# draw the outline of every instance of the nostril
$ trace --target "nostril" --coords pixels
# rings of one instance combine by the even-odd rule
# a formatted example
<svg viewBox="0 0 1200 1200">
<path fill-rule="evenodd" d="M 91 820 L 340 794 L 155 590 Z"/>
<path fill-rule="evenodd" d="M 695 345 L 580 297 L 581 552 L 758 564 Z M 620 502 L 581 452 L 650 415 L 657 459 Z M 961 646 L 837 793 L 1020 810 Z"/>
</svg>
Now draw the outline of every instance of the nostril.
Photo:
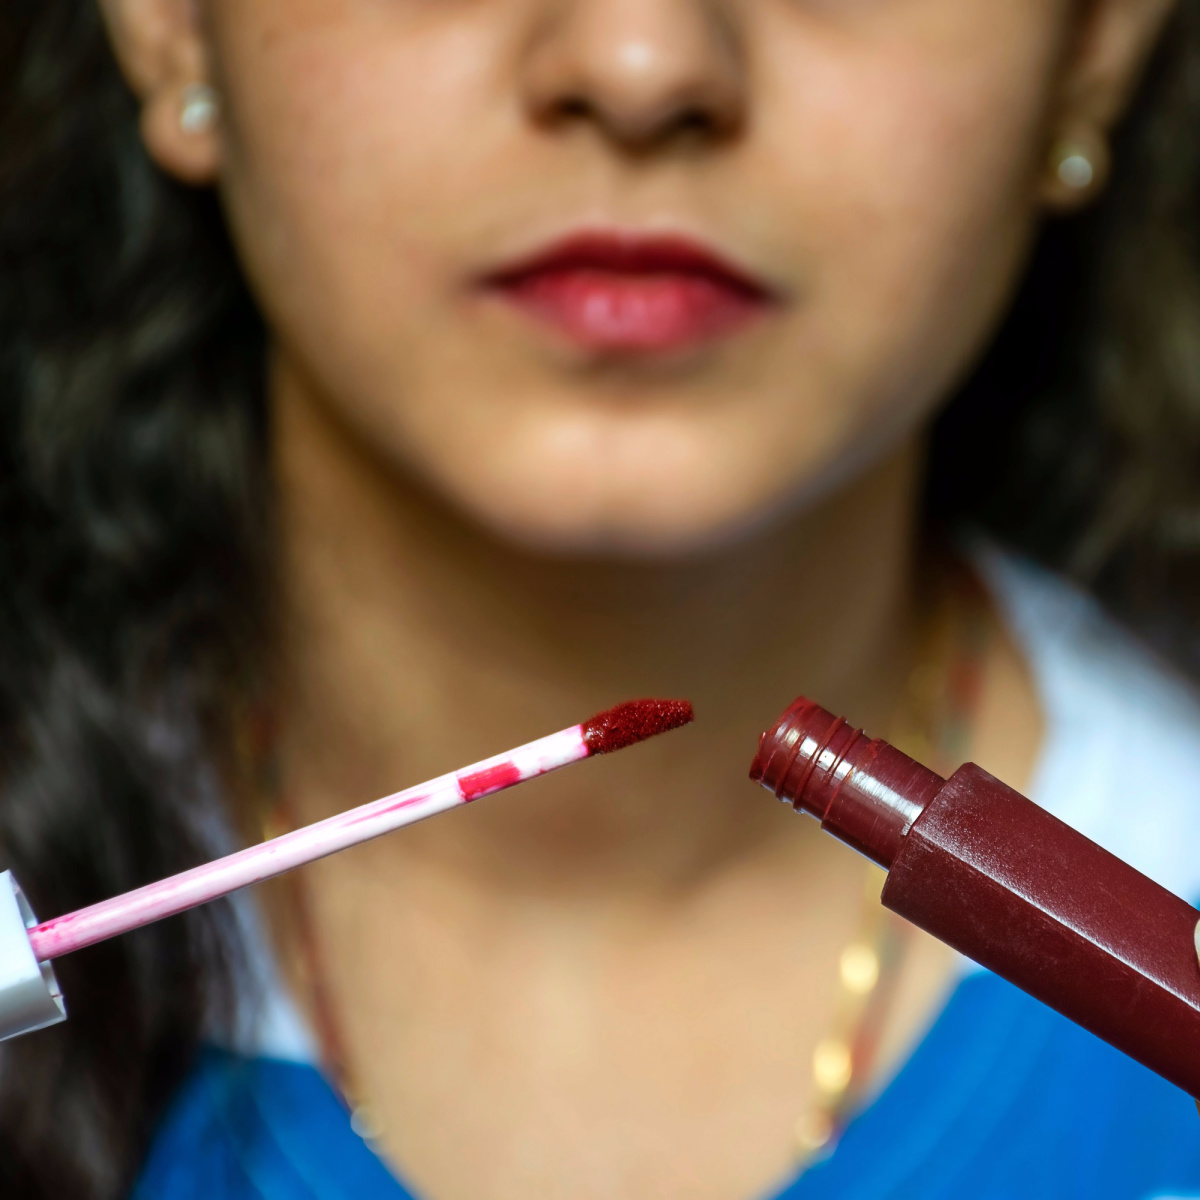
<svg viewBox="0 0 1200 1200">
<path fill-rule="evenodd" d="M 561 126 L 593 124 L 605 131 L 613 140 L 639 150 L 658 149 L 672 143 L 693 144 L 717 140 L 728 134 L 733 123 L 721 120 L 702 104 L 688 105 L 669 103 L 656 110 L 647 105 L 623 110 L 614 105 L 602 107 L 584 95 L 572 94 L 557 98 L 554 103 L 543 110 L 542 121 L 549 126 Z"/>
<path fill-rule="evenodd" d="M 681 111 L 676 121 L 675 128 L 678 133 L 686 136 L 709 137 L 719 132 L 718 123 L 713 114 L 698 107 Z"/>
<path fill-rule="evenodd" d="M 521 65 L 521 86 L 529 114 L 542 126 L 564 129 L 591 127 L 604 139 L 636 153 L 666 149 L 674 144 L 707 145 L 736 134 L 744 122 L 749 86 L 748 68 L 738 35 L 703 4 L 650 4 L 645 0 L 605 0 L 559 7 L 532 35 Z"/>
<path fill-rule="evenodd" d="M 585 98 L 578 96 L 570 96 L 562 99 L 555 107 L 555 115 L 566 120 L 584 119 L 591 116 L 591 107 Z"/>
</svg>

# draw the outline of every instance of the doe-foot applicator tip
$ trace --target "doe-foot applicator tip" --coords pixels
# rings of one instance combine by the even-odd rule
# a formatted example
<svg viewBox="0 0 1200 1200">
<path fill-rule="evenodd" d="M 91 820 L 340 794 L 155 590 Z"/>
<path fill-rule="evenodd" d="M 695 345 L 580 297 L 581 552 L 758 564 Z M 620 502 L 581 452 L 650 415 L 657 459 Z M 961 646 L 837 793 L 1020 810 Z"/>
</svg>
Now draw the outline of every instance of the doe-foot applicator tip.
<svg viewBox="0 0 1200 1200">
<path fill-rule="evenodd" d="M 596 715 L 582 723 L 583 737 L 590 755 L 608 754 L 627 747 L 659 734 L 687 725 L 694 720 L 694 709 L 689 701 L 646 699 L 623 703 Z"/>
</svg>

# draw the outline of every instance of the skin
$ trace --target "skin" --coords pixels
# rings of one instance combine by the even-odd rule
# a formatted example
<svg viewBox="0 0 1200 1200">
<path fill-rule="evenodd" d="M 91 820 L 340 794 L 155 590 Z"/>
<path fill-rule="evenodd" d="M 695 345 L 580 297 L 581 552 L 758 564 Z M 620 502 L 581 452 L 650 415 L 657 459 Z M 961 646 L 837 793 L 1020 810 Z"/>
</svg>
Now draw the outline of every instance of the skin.
<svg viewBox="0 0 1200 1200">
<path fill-rule="evenodd" d="M 452 0 L 104 0 L 115 49 L 142 103 L 145 145 L 167 171 L 221 192 L 246 269 L 272 330 L 271 405 L 282 546 L 281 711 L 284 784 L 296 820 L 309 821 L 553 729 L 621 699 L 649 693 L 692 697 L 702 720 L 693 728 L 335 858 L 306 873 L 315 933 L 353 1072 L 384 1132 L 382 1150 L 423 1194 L 439 1197 L 740 1197 L 766 1191 L 791 1171 L 793 1123 L 809 1104 L 811 1051 L 831 1021 L 838 953 L 859 928 L 862 862 L 751 792 L 744 776 L 759 731 L 801 690 L 882 732 L 902 707 L 928 591 L 916 549 L 923 429 L 999 320 L 1042 214 L 1078 203 L 1046 170 L 1050 144 L 1065 133 L 1103 137 L 1120 112 L 1169 6 L 1165 0 Z M 582 225 L 689 232 L 765 277 L 779 303 L 736 336 L 670 357 L 600 354 L 571 344 L 478 290 L 480 273 Z M 1020 787 L 1037 755 L 1041 723 L 1026 667 L 994 617 L 969 756 Z M 913 939 L 875 1070 L 881 1083 L 938 1008 L 954 967 L 940 947 Z M 203 79 L 219 89 L 222 115 L 210 130 L 186 133 L 178 120 L 184 88 Z M 286 910 L 277 931 L 285 962 L 296 948 Z"/>
</svg>

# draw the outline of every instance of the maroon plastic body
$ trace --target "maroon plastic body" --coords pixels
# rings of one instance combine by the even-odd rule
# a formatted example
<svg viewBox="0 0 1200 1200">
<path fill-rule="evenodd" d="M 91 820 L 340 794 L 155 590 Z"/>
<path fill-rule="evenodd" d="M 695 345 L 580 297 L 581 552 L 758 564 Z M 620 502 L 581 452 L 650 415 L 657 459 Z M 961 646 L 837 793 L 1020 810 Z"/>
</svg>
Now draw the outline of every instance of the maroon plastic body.
<svg viewBox="0 0 1200 1200">
<path fill-rule="evenodd" d="M 1032 995 L 1195 1096 L 1200 1096 L 1200 970 L 1193 935 L 1200 912 L 973 764 L 962 767 L 947 781 L 883 742 L 872 741 L 809 701 L 797 701 L 763 739 L 750 776 L 796 807 L 819 817 L 825 828 L 889 869 L 881 900 L 890 909 Z"/>
</svg>

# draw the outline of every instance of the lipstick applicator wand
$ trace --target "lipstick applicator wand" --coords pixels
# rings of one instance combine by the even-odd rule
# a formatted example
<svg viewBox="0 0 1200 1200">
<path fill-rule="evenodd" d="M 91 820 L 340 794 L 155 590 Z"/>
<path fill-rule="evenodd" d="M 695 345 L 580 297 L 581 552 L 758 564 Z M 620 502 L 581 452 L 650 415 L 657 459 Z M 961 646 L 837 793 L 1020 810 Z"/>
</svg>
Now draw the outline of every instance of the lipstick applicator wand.
<svg viewBox="0 0 1200 1200">
<path fill-rule="evenodd" d="M 798 699 L 762 738 L 750 775 L 780 799 L 818 818 L 824 829 L 889 871 L 881 898 L 884 906 L 1043 1002 L 1194 1096 L 1200 1098 L 1200 968 L 1194 936 L 1200 912 L 972 763 L 962 767 L 946 780 L 881 740 L 872 740 L 809 700 Z"/>
<path fill-rule="evenodd" d="M 203 904 L 363 842 L 593 756 L 611 753 L 692 722 L 693 706 L 686 701 L 640 700 L 620 704 L 579 724 L 507 752 L 116 897 L 39 924 L 11 872 L 0 872 L 0 1041 L 65 1021 L 66 1011 L 50 960 Z"/>
</svg>

